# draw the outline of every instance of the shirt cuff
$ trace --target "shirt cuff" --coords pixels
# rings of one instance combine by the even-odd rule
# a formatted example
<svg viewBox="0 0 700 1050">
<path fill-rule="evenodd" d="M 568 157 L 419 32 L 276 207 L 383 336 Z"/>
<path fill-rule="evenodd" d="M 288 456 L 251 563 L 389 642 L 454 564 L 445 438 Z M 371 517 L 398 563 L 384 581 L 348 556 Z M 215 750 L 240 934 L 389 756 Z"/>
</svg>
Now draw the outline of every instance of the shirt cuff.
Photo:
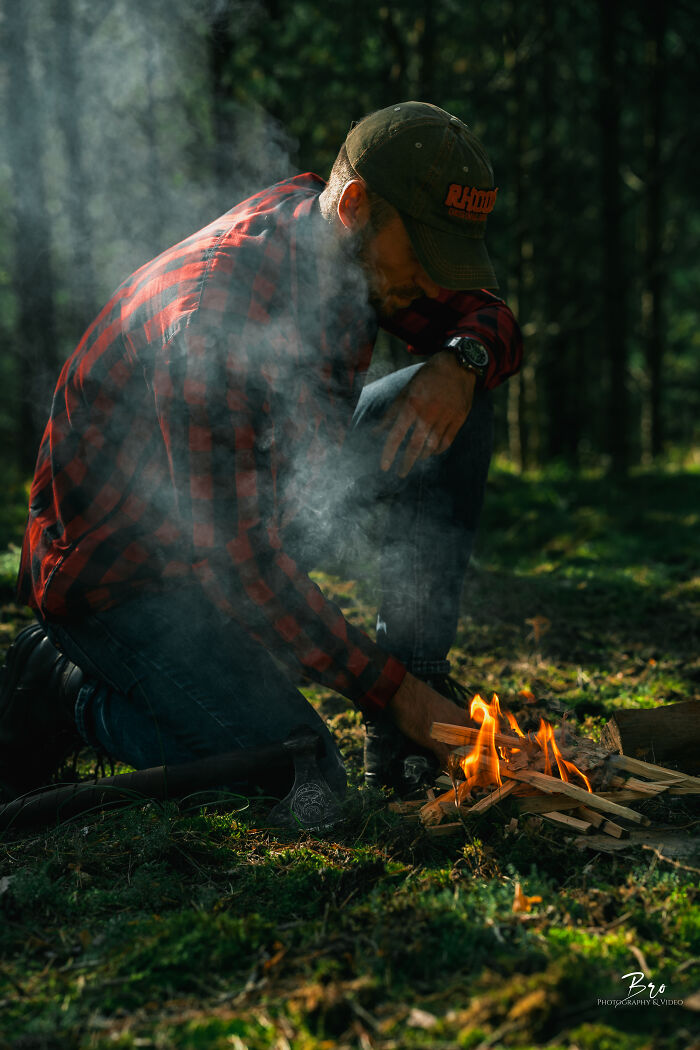
<svg viewBox="0 0 700 1050">
<path fill-rule="evenodd" d="M 361 697 L 355 702 L 362 713 L 370 717 L 383 711 L 402 683 L 407 672 L 405 665 L 392 656 L 388 656 L 379 676 L 372 687 Z"/>
</svg>

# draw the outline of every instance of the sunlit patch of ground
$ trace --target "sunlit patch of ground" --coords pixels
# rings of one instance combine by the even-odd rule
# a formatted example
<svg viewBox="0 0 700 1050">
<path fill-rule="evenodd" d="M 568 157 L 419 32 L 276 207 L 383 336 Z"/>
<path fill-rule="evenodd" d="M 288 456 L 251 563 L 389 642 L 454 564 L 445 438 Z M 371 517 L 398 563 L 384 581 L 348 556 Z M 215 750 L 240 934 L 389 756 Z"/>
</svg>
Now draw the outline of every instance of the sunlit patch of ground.
<svg viewBox="0 0 700 1050">
<path fill-rule="evenodd" d="M 131 1047 L 273 1050 L 548 1047 L 552 1050 L 688 1050 L 697 1032 L 700 944 L 699 863 L 663 860 L 649 851 L 613 858 L 573 848 L 565 834 L 532 815 L 511 826 L 508 801 L 449 837 L 434 840 L 386 809 L 386 797 L 362 786 L 360 718 L 342 699 L 321 689 L 304 689 L 336 731 L 353 785 L 345 822 L 324 835 L 282 833 L 265 827 L 266 803 L 232 801 L 200 811 L 171 805 L 139 805 L 0 845 L 0 1048 L 88 1050 Z M 698 473 L 638 476 L 621 488 L 594 477 L 581 479 L 553 474 L 524 479 L 501 471 L 493 476 L 474 567 L 465 588 L 459 634 L 452 656 L 455 673 L 464 683 L 528 717 L 535 709 L 571 719 L 593 736 L 613 708 L 697 698 L 700 691 L 698 624 L 700 559 L 697 542 Z M 316 577 L 354 621 L 371 630 L 375 616 L 374 567 L 358 573 L 332 565 Z M 700 826 L 698 803 L 691 796 L 646 804 L 650 814 L 692 838 Z M 624 996 L 633 970 L 681 1004 L 620 1008 L 605 1003 Z M 6 643 L 22 617 L 7 588 L 0 629 Z M 516 881 L 526 895 L 543 898 L 527 912 L 513 912 Z"/>
</svg>

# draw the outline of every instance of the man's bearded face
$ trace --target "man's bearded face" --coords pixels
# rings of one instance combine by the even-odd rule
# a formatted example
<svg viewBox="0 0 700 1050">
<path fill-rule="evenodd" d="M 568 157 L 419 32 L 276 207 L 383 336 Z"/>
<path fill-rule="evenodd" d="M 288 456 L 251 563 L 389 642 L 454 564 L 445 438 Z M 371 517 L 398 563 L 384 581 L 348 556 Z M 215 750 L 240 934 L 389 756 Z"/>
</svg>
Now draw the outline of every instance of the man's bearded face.
<svg viewBox="0 0 700 1050">
<path fill-rule="evenodd" d="M 399 311 L 409 306 L 412 301 L 423 296 L 436 298 L 441 289 L 425 272 L 415 254 L 401 218 L 396 215 L 377 228 L 371 218 L 359 234 L 358 259 L 367 280 L 369 289 L 369 300 L 379 320 L 389 319 Z"/>
</svg>

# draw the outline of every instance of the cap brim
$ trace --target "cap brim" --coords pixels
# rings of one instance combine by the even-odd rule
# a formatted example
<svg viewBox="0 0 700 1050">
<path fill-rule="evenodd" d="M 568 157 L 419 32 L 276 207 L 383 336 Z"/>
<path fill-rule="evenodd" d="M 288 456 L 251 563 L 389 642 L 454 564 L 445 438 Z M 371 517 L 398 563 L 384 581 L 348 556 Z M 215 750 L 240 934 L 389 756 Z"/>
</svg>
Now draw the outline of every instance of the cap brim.
<svg viewBox="0 0 700 1050">
<path fill-rule="evenodd" d="M 417 257 L 430 278 L 444 288 L 454 290 L 498 289 L 498 282 L 487 251 L 484 238 L 453 235 L 420 222 L 405 213 L 400 213 Z"/>
</svg>

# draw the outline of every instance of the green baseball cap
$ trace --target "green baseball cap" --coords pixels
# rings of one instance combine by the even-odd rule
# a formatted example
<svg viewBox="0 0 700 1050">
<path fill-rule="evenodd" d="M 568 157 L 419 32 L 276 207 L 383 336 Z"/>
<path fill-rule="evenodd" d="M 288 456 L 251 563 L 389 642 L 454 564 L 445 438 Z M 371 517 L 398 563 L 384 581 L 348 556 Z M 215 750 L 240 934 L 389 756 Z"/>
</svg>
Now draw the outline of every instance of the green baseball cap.
<svg viewBox="0 0 700 1050">
<path fill-rule="evenodd" d="M 498 284 L 485 244 L 486 219 L 494 205 L 497 193 L 490 161 L 480 141 L 459 118 L 429 103 L 408 101 L 376 111 L 355 124 L 348 133 L 345 144 L 350 163 L 367 185 L 397 209 L 403 221 L 419 261 L 430 277 L 443 288 L 454 289 L 498 288 Z"/>
</svg>

